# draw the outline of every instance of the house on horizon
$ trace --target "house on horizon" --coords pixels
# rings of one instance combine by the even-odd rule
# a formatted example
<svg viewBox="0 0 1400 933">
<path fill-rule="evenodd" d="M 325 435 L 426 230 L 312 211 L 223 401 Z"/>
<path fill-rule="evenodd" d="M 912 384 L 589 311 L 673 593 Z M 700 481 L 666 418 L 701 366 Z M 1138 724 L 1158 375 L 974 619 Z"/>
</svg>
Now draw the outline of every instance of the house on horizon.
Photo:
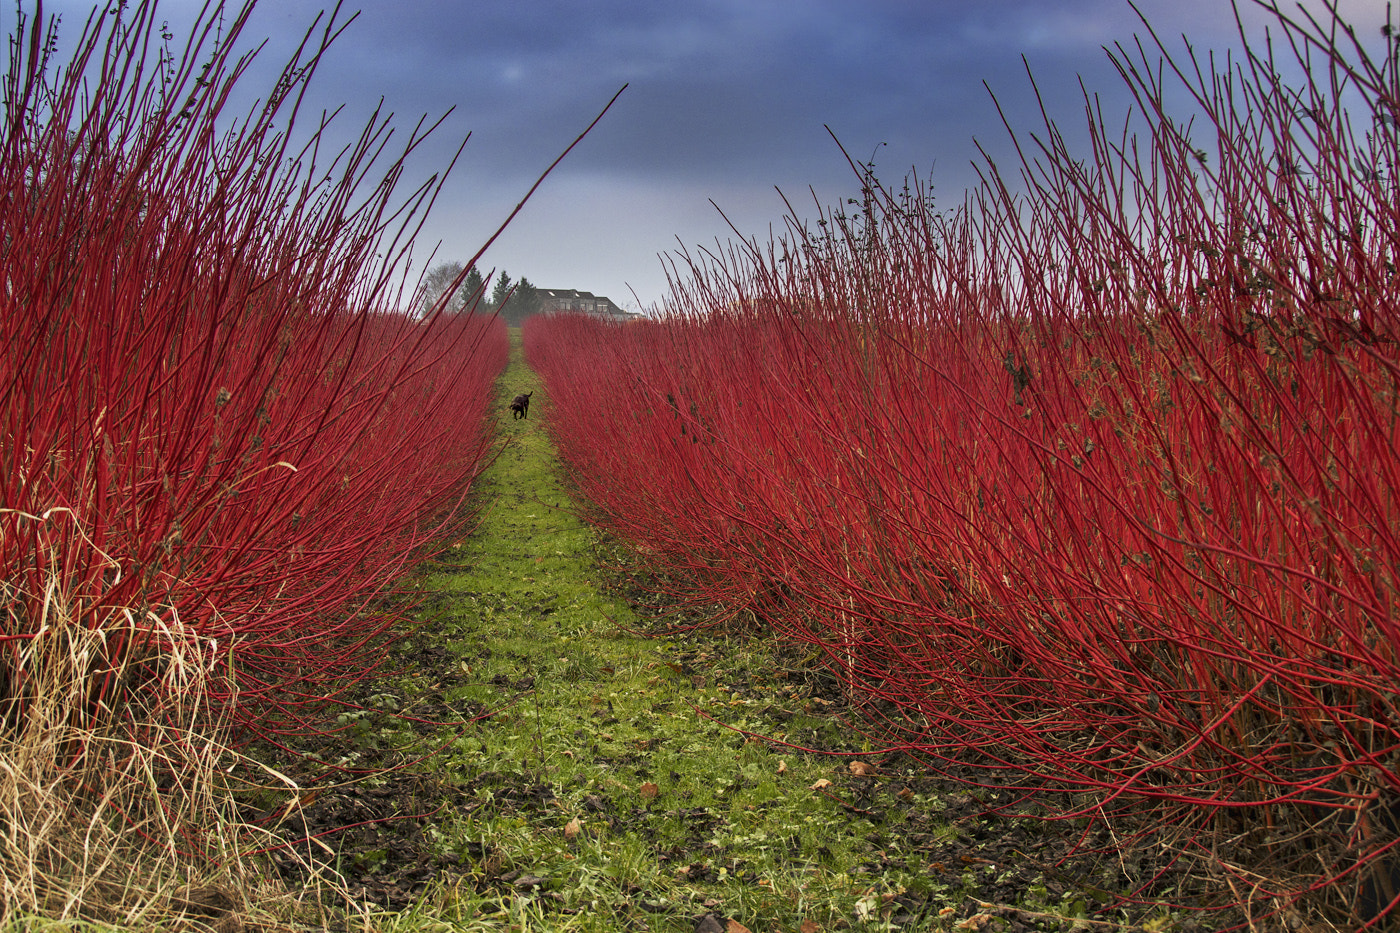
<svg viewBox="0 0 1400 933">
<path fill-rule="evenodd" d="M 625 320 L 640 316 L 622 309 L 605 296 L 597 296 L 590 292 L 573 289 L 554 289 L 540 288 L 536 290 L 539 298 L 539 313 L 567 312 L 587 314 L 612 320 Z"/>
</svg>

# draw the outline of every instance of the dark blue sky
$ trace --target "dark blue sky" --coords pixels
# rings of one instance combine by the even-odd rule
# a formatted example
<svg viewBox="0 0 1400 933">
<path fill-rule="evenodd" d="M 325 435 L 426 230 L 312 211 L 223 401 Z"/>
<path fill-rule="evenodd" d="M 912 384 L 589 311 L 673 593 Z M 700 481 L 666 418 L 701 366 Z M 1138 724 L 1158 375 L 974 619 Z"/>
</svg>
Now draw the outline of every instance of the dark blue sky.
<svg viewBox="0 0 1400 933">
<path fill-rule="evenodd" d="M 911 168 L 932 181 L 940 205 L 959 204 L 979 158 L 974 140 L 1009 165 L 1012 152 L 984 81 L 995 92 L 1017 130 L 1036 131 L 1040 119 L 1021 56 L 1028 62 L 1054 116 L 1068 129 L 1083 124 L 1080 80 L 1104 97 L 1109 113 L 1125 113 L 1121 83 L 1102 49 L 1145 32 L 1126 0 L 384 0 L 361 0 L 344 8 L 362 11 L 323 62 L 313 85 L 317 105 L 346 104 L 345 130 L 358 129 L 382 97 L 406 130 L 420 117 L 455 109 L 433 147 L 412 166 L 420 179 L 443 165 L 465 133 L 473 134 L 418 247 L 420 262 L 440 239 L 439 259 L 466 259 L 508 213 L 532 182 L 624 83 L 630 85 L 608 116 L 547 182 L 483 262 L 540 286 L 588 289 L 628 306 L 648 305 L 666 295 L 661 254 L 733 237 L 711 200 L 745 233 L 764 238 L 785 212 L 776 188 L 801 204 L 838 201 L 858 187 L 824 124 L 861 160 L 873 154 L 882 179 L 897 183 Z M 1140 0 L 1139 8 L 1175 49 L 1185 32 L 1198 50 L 1223 49 L 1238 41 L 1229 0 Z M 270 38 L 262 64 L 279 66 L 325 0 L 262 0 L 244 40 Z M 1367 35 L 1378 35 L 1386 0 L 1340 0 L 1341 14 Z M 64 34 L 75 35 L 94 4 L 80 0 L 47 0 L 45 14 L 62 13 Z M 159 14 L 178 30 L 201 4 L 188 0 L 165 0 Z M 1251 30 L 1269 18 L 1250 1 L 1240 9 Z M 14 29 L 14 4 L 6 1 L 0 15 L 6 33 Z M 247 87 L 261 92 L 268 84 L 254 73 Z"/>
</svg>

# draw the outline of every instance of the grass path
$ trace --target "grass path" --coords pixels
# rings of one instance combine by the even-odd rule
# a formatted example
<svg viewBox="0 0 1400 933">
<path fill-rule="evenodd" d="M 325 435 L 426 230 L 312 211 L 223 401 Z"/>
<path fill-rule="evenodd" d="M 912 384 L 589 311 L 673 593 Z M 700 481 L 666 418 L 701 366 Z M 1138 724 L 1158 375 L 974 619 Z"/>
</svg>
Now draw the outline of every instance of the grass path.
<svg viewBox="0 0 1400 933">
<path fill-rule="evenodd" d="M 501 387 L 501 429 L 511 442 L 480 482 L 491 504 L 478 530 L 444 557 L 424 582 L 433 647 L 436 684 L 449 709 L 494 711 L 452 741 L 433 766 L 469 801 L 441 814 L 433 828 L 437 851 L 459 858 L 465 872 L 410 913 L 384 918 L 387 928 L 423 930 L 698 931 L 947 930 L 978 907 L 968 891 L 993 891 L 1002 866 L 954 862 L 957 835 L 940 815 L 951 805 L 913 772 L 853 774 L 849 758 L 801 755 L 749 739 L 719 722 L 808 745 L 837 746 L 843 737 L 795 662 L 777 664 L 771 646 L 760 639 L 642 637 L 633 633 L 644 625 L 599 568 L 606 546 L 573 514 L 545 426 L 548 402 L 540 382 L 522 361 L 517 336 Z M 531 417 L 513 421 L 504 403 L 518 391 L 534 391 Z"/>
</svg>

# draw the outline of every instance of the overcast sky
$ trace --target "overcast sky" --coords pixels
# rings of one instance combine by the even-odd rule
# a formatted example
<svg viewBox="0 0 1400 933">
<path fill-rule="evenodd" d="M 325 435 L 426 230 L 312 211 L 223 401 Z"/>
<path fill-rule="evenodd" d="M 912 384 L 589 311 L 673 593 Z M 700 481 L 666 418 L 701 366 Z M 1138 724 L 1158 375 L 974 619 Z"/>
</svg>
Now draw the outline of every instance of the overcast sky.
<svg viewBox="0 0 1400 933">
<path fill-rule="evenodd" d="M 346 104 L 345 127 L 358 129 L 382 97 L 402 127 L 455 108 L 433 146 L 414 167 L 420 179 L 442 166 L 467 132 L 471 138 L 416 249 L 422 259 L 441 240 L 438 259 L 466 260 L 511 210 L 540 171 L 582 130 L 620 87 L 629 85 L 610 113 L 543 186 L 482 263 L 542 286 L 589 290 L 629 307 L 648 306 L 666 296 L 662 254 L 733 238 L 713 200 L 745 234 L 765 237 L 785 213 L 778 189 L 802 204 L 836 202 L 858 189 L 825 124 L 858 160 L 873 156 L 881 179 L 896 183 L 911 169 L 932 180 L 939 205 L 953 206 L 975 180 L 976 142 L 1009 163 L 1009 141 L 991 101 L 991 87 L 1016 128 L 1034 132 L 1039 119 L 1023 56 L 1056 119 L 1070 127 L 1082 123 L 1079 81 L 1112 103 L 1124 87 L 1102 49 L 1146 32 L 1126 0 L 421 0 L 347 0 L 343 14 L 362 11 L 323 62 L 313 84 L 317 105 Z M 1237 39 L 1229 0 L 1139 0 L 1139 6 L 1161 35 L 1179 48 L 1183 32 L 1198 49 L 1226 48 Z M 244 40 L 270 38 L 263 65 L 281 65 L 325 0 L 262 0 Z M 1340 0 L 1341 13 L 1364 34 L 1379 37 L 1386 0 Z M 80 0 L 46 0 L 44 12 L 61 14 L 64 33 L 75 36 L 94 4 Z M 160 13 L 178 29 L 202 5 L 192 0 L 165 0 Z M 14 0 L 4 0 L 0 20 L 7 34 L 15 28 Z M 1250 2 L 1242 8 L 1253 30 L 1268 18 Z M 262 93 L 268 85 L 254 73 L 249 86 Z"/>
</svg>

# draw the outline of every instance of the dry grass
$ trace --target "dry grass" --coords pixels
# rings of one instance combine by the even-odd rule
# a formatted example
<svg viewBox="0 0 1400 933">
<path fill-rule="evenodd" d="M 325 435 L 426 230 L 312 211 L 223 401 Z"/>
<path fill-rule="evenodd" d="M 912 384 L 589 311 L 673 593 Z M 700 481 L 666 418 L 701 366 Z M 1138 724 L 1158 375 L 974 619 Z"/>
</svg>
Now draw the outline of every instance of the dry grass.
<svg viewBox="0 0 1400 933">
<path fill-rule="evenodd" d="M 28 927 L 35 922 L 93 922 L 117 927 L 226 930 L 285 927 L 281 919 L 297 915 L 303 898 L 290 896 L 258 874 L 244 854 L 264 842 L 233 818 L 229 773 L 243 758 L 228 747 L 226 725 L 205 702 L 219 666 L 213 647 L 159 614 L 124 612 L 96 630 L 76 624 L 70 601 L 52 584 L 40 620 L 7 619 L 9 632 L 32 632 L 7 642 L 0 679 L 0 928 Z M 119 653 L 111 646 L 132 641 L 161 646 L 155 651 Z"/>
</svg>

